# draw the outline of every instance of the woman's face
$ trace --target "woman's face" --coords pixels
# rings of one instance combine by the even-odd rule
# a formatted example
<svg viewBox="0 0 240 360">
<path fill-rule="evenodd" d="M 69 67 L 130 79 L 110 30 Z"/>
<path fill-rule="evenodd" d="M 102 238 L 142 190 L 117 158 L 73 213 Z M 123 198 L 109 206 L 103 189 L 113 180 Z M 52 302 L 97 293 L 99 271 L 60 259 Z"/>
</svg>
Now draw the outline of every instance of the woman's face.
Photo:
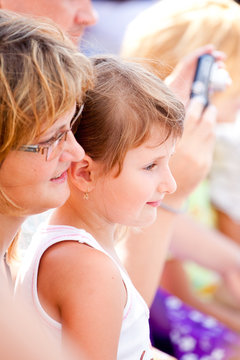
<svg viewBox="0 0 240 360">
<path fill-rule="evenodd" d="M 65 142 L 59 145 L 55 156 L 47 161 L 45 154 L 36 153 L 21 151 L 14 151 L 10 152 L 2 164 L 0 171 L 0 186 L 4 193 L 18 206 L 24 210 L 24 215 L 36 214 L 44 211 L 48 209 L 57 207 L 64 203 L 69 195 L 69 189 L 67 181 L 67 171 L 72 161 L 80 161 L 84 155 L 84 151 L 81 146 L 77 143 L 71 131 L 69 131 Z M 40 138 L 37 143 L 46 146 L 51 138 L 56 137 L 70 128 L 70 124 L 75 112 L 75 106 L 55 122 Z"/>
</svg>

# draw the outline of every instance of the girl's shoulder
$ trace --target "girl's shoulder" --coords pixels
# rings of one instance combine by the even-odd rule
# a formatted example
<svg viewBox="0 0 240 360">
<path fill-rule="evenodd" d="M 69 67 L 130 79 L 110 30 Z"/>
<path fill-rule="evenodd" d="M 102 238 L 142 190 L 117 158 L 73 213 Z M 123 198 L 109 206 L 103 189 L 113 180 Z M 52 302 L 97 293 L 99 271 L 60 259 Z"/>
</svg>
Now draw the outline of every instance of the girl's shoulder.
<svg viewBox="0 0 240 360">
<path fill-rule="evenodd" d="M 98 271 L 115 272 L 116 266 L 112 259 L 103 251 L 100 249 L 91 245 L 87 242 L 80 242 L 75 239 L 74 240 L 68 239 L 55 243 L 46 249 L 41 259 L 41 267 L 45 266 L 49 266 L 51 269 L 55 268 L 60 275 L 60 273 L 71 272 L 81 270 L 82 273 L 92 271 L 98 268 Z"/>
<path fill-rule="evenodd" d="M 84 243 L 69 240 L 56 243 L 48 248 L 44 253 L 41 259 L 38 277 L 38 282 L 40 287 L 45 288 L 47 282 L 46 292 L 50 290 L 56 294 L 58 301 L 69 302 L 73 297 L 82 303 L 89 291 L 94 291 L 95 295 L 100 297 L 103 289 L 105 297 L 113 298 L 113 294 L 118 293 L 125 300 L 125 290 L 123 284 L 122 277 L 120 272 L 116 265 L 108 255 L 101 251 Z M 123 299 L 123 309 L 126 301 Z M 62 300 L 58 297 L 61 295 Z"/>
<path fill-rule="evenodd" d="M 38 277 L 38 290 L 40 299 L 44 299 L 44 303 L 49 314 L 64 326 L 69 327 L 75 332 L 77 341 L 84 347 L 89 341 L 100 347 L 107 337 L 109 340 L 109 346 L 117 350 L 118 339 L 120 332 L 124 310 L 127 299 L 126 291 L 119 270 L 116 265 L 109 256 L 102 252 L 85 244 L 82 244 L 75 241 L 67 241 L 58 243 L 51 247 L 45 252 L 41 262 Z"/>
</svg>

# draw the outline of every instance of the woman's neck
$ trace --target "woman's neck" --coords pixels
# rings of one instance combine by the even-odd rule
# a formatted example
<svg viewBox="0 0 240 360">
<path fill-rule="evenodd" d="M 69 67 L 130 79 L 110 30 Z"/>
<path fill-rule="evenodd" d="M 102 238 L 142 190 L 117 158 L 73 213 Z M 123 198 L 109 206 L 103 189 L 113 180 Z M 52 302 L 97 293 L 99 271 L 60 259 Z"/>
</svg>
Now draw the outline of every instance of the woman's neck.
<svg viewBox="0 0 240 360">
<path fill-rule="evenodd" d="M 0 252 L 0 261 L 2 261 L 5 253 L 10 245 L 25 219 L 24 217 L 17 217 L 0 214 L 0 225 L 1 231 Z"/>
</svg>

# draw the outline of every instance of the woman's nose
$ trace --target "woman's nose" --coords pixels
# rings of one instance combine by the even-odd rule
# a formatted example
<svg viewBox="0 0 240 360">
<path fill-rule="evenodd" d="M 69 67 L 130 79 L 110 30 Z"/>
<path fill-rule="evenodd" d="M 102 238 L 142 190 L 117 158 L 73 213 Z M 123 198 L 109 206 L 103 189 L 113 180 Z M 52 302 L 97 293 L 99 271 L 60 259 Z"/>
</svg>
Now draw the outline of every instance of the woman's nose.
<svg viewBox="0 0 240 360">
<path fill-rule="evenodd" d="M 61 156 L 61 161 L 67 161 L 76 162 L 80 161 L 84 158 L 85 154 L 85 152 L 81 145 L 77 142 L 72 132 L 70 131 L 69 130 L 67 137 L 67 141 L 66 139 L 65 146 L 63 152 Z"/>
</svg>

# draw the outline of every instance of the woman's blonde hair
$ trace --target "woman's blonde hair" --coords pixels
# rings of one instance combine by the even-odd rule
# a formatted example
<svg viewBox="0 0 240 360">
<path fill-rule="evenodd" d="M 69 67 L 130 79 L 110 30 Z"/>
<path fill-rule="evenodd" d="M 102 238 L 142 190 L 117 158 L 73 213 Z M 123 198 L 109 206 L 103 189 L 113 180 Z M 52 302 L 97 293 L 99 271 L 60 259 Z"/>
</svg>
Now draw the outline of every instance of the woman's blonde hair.
<svg viewBox="0 0 240 360">
<path fill-rule="evenodd" d="M 62 115 L 72 108 L 76 102 L 81 104 L 86 90 L 92 86 L 92 67 L 90 61 L 78 51 L 78 50 L 53 22 L 42 21 L 24 17 L 8 11 L 0 10 L 0 166 L 10 151 L 16 150 L 22 145 L 32 143 Z M 0 183 L 0 212 L 18 215 L 23 210 L 14 203 L 2 189 Z"/>
<path fill-rule="evenodd" d="M 214 44 L 217 49 L 225 52 L 227 56 L 226 61 L 226 65 L 231 77 L 233 80 L 233 84 L 224 95 L 240 92 L 240 74 L 239 70 L 240 54 L 240 6 L 232 0 L 184 0 L 179 2 L 168 0 L 162 0 L 141 14 L 132 22 L 126 32 L 123 44 L 122 53 L 124 56 L 137 57 L 144 59 L 152 59 L 150 63 L 153 69 L 163 78 L 170 74 L 172 70 L 183 57 L 197 48 L 206 44 Z"/>
<path fill-rule="evenodd" d="M 101 161 L 103 165 L 103 172 L 107 173 L 116 166 L 117 168 L 116 176 L 121 172 L 123 161 L 128 150 L 139 146 L 149 138 L 155 128 L 159 129 L 159 133 L 165 140 L 171 135 L 175 137 L 181 136 L 183 129 L 184 107 L 162 81 L 139 64 L 111 56 L 100 56 L 92 59 L 95 76 L 95 87 L 91 90 L 87 91 L 84 109 L 78 130 L 75 135 L 77 140 L 83 147 L 86 153 L 92 158 L 97 161 Z"/>
<path fill-rule="evenodd" d="M 92 85 L 92 68 L 90 63 L 75 47 L 72 43 L 53 23 L 24 17 L 4 10 L 0 10 L 0 164 L 11 150 L 18 149 L 21 145 L 30 143 L 49 127 L 53 122 L 72 107 L 76 101 L 82 103 L 85 91 Z"/>
<path fill-rule="evenodd" d="M 32 143 L 38 136 L 52 125 L 54 121 L 73 107 L 76 102 L 82 104 L 86 90 L 92 87 L 93 80 L 91 63 L 86 57 L 80 54 L 78 50 L 53 22 L 45 20 L 43 21 L 21 16 L 5 10 L 0 10 L 0 165 L 11 150 L 16 150 L 22 145 Z M 25 211 L 14 204 L 14 199 L 10 199 L 0 186 L 0 212 L 16 215 Z M 8 251 L 8 260 L 12 258 L 16 245 L 16 240 Z"/>
</svg>

